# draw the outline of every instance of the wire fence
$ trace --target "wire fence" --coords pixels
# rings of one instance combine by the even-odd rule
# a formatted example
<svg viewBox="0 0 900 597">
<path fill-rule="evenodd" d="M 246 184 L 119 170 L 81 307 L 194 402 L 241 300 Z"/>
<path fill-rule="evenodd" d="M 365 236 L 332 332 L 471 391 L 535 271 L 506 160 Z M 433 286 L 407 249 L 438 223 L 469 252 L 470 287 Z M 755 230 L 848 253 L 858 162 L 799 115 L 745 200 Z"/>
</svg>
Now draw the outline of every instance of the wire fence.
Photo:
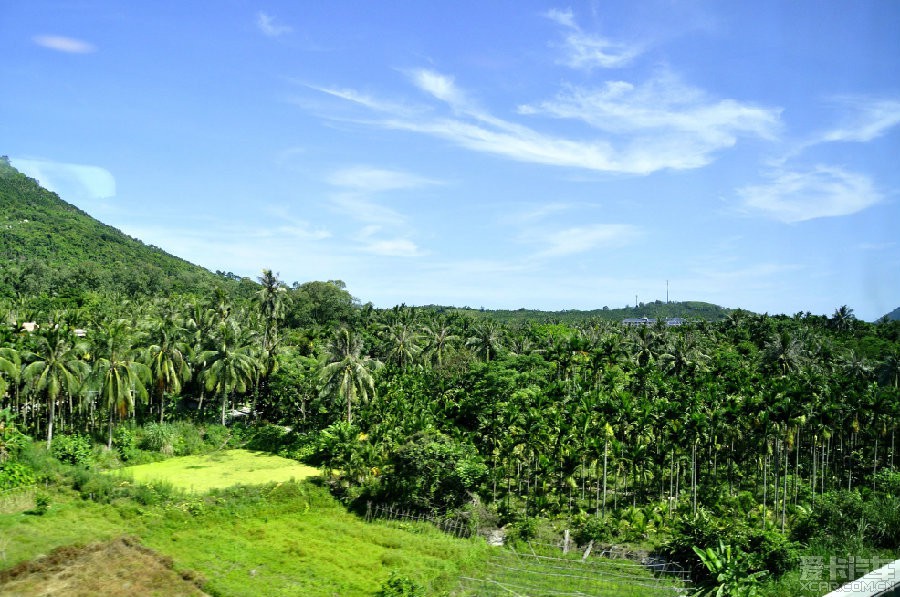
<svg viewBox="0 0 900 597">
<path fill-rule="evenodd" d="M 539 545 L 537 552 L 530 543 L 528 552 L 508 547 L 497 549 L 482 568 L 481 574 L 461 577 L 458 590 L 454 593 L 457 597 L 492 595 L 600 597 L 624 596 L 631 597 L 684 595 L 690 593 L 689 583 L 663 574 L 655 574 L 639 563 L 628 560 L 610 560 L 573 551 L 568 554 L 548 555 Z"/>
<path fill-rule="evenodd" d="M 634 597 L 687 595 L 692 592 L 689 571 L 679 565 L 641 552 L 618 546 L 596 546 L 592 543 L 582 549 L 577 548 L 567 532 L 561 541 L 555 542 L 529 541 L 525 550 L 506 546 L 493 549 L 489 558 L 467 574 L 460 577 L 458 587 L 450 594 L 456 597 L 505 595 L 510 596 Z M 419 512 L 390 505 L 375 505 L 368 503 L 366 517 L 367 522 L 378 519 L 413 523 L 426 522 L 455 537 L 466 538 L 478 535 L 489 536 L 490 529 L 478 529 L 471 519 L 451 513 Z"/>
<path fill-rule="evenodd" d="M 467 519 L 452 515 L 448 516 L 439 514 L 420 512 L 391 506 L 373 505 L 367 503 L 366 521 L 377 519 L 411 522 L 426 522 L 430 523 L 446 533 L 459 538 L 468 538 L 474 536 L 476 531 Z"/>
</svg>

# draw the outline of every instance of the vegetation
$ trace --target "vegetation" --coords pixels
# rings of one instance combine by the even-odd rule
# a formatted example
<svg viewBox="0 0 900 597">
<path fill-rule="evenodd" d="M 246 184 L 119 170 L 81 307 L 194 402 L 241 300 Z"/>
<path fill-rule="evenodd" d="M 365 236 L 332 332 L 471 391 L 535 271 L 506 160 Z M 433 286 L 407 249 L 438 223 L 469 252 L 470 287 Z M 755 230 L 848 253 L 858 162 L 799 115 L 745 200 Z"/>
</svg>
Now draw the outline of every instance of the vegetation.
<svg viewBox="0 0 900 597">
<path fill-rule="evenodd" d="M 900 548 L 900 493 L 896 433 L 900 412 L 900 322 L 865 323 L 843 305 L 831 315 L 758 315 L 741 310 L 672 327 L 663 321 L 634 327 L 595 317 L 508 319 L 503 315 L 435 307 L 379 309 L 359 304 L 340 281 L 285 284 L 265 269 L 257 282 L 230 279 L 180 292 L 176 284 L 147 296 L 111 282 L 99 290 L 56 292 L 49 286 L 19 284 L 24 275 L 7 269 L 6 299 L 0 299 L 0 479 L 10 487 L 68 482 L 80 498 L 115 506 L 122 498 L 169 511 L 144 510 L 135 520 L 159 515 L 168 531 L 139 532 L 141 539 L 188 567 L 201 569 L 221 594 L 238 594 L 248 574 L 245 557 L 282 562 L 287 538 L 316 530 L 286 516 L 299 503 L 324 503 L 324 490 L 289 484 L 299 501 L 274 499 L 282 489 L 226 491 L 181 499 L 172 485 L 132 486 L 92 470 L 240 447 L 267 451 L 323 468 L 326 486 L 350 508 L 362 513 L 371 502 L 443 516 L 450 510 L 513 529 L 520 538 L 534 537 L 543 521 L 563 521 L 580 542 L 635 544 L 690 567 L 698 583 L 723 592 L 766 591 L 793 579 L 802 553 L 842 556 Z M 368 577 L 336 558 L 328 574 L 345 582 L 348 591 L 407 590 L 399 575 L 390 587 L 375 551 Z M 19 173 L 5 173 L 3 198 L 46 203 L 52 198 Z M 439 563 L 426 575 L 410 555 L 393 569 L 422 587 L 449 571 Z M 329 501 L 335 513 L 333 532 L 377 542 L 386 530 L 355 531 L 349 514 Z M 232 507 L 280 522 L 268 528 L 254 522 L 252 532 L 221 513 Z M 27 518 L 36 527 L 79 502 L 61 490 L 43 516 Z M 41 439 L 55 458 L 38 458 L 22 434 Z M 661 304 L 637 314 L 660 318 L 687 304 Z M 110 539 L 121 527 L 111 521 L 85 540 Z M 177 524 L 167 527 L 173 500 L 182 500 Z M 82 467 L 71 473 L 53 473 L 59 461 Z M 63 544 L 64 533 L 33 551 Z M 756 579 L 751 588 L 734 580 L 742 575 Z M 285 563 L 280 575 L 292 578 L 294 563 Z M 219 558 L 205 542 L 224 550 Z"/>
</svg>

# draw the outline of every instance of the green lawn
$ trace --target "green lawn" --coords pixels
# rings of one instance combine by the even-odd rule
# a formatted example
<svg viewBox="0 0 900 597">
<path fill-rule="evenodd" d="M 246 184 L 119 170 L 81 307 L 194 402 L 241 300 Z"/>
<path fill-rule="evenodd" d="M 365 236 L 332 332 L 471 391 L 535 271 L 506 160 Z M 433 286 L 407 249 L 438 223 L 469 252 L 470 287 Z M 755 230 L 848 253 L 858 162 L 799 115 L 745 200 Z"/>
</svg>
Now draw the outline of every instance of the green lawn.
<svg viewBox="0 0 900 597">
<path fill-rule="evenodd" d="M 295 461 L 267 453 L 237 449 L 218 452 L 208 455 L 185 456 L 152 463 L 123 468 L 113 473 L 132 478 L 135 482 L 144 483 L 155 481 L 163 481 L 190 492 L 203 493 L 215 488 L 223 488 L 239 484 L 250 485 L 289 481 L 293 479 L 298 481 L 319 475 L 318 470 Z"/>
</svg>

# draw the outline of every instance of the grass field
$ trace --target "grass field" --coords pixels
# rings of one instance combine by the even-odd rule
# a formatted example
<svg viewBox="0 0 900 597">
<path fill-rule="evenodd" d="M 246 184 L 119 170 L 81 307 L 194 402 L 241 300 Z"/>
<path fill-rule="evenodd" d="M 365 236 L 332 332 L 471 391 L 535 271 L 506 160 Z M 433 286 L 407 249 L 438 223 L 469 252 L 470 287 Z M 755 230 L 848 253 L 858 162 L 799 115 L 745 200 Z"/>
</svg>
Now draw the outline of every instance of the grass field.
<svg viewBox="0 0 900 597">
<path fill-rule="evenodd" d="M 277 596 L 281 595 L 340 596 L 375 595 L 393 570 L 418 582 L 430 594 L 449 594 L 462 574 L 484 560 L 491 549 L 484 541 L 452 538 L 426 523 L 366 522 L 346 510 L 325 488 L 308 481 L 274 481 L 317 472 L 309 467 L 294 468 L 294 461 L 243 451 L 230 451 L 213 458 L 176 458 L 140 468 L 140 478 L 163 482 L 152 487 L 137 487 L 138 473 L 125 479 L 95 474 L 98 484 L 129 489 L 131 498 L 107 492 L 108 504 L 91 501 L 67 486 L 50 486 L 40 489 L 49 496 L 50 508 L 42 517 L 21 512 L 0 514 L 0 571 L 49 554 L 56 548 L 113 541 L 129 534 L 164 559 L 170 558 L 176 573 L 204 579 L 203 588 L 209 594 L 227 596 Z M 153 589 L 153 578 L 143 579 L 145 569 L 132 563 L 140 561 L 140 554 L 118 548 L 101 551 L 106 557 L 73 557 L 70 571 L 57 560 L 55 569 L 42 571 L 45 584 L 76 575 L 87 579 L 115 569 L 128 582 L 149 584 L 144 594 L 167 594 L 164 585 Z M 13 590 L 0 584 L 0 596 Z M 261 480 L 271 481 L 263 485 L 246 484 Z M 189 491 L 173 490 L 173 482 Z M 91 564 L 102 568 L 91 574 Z"/>
<path fill-rule="evenodd" d="M 584 560 L 578 551 L 564 556 L 560 550 L 537 549 L 538 551 L 520 546 L 518 550 L 507 548 L 494 548 L 477 569 L 462 574 L 454 595 L 460 597 L 526 595 L 530 597 L 553 597 L 563 595 L 601 597 L 646 597 L 683 595 L 687 592 L 682 583 L 672 578 L 656 577 L 639 563 L 627 560 L 615 560 L 593 557 Z"/>
<path fill-rule="evenodd" d="M 235 449 L 204 455 L 179 457 L 152 463 L 123 468 L 112 473 L 132 478 L 135 482 L 144 483 L 155 481 L 163 481 L 190 492 L 202 493 L 215 488 L 223 488 L 238 484 L 247 485 L 289 481 L 293 479 L 298 481 L 319 475 L 318 470 L 289 459 L 263 452 Z"/>
</svg>

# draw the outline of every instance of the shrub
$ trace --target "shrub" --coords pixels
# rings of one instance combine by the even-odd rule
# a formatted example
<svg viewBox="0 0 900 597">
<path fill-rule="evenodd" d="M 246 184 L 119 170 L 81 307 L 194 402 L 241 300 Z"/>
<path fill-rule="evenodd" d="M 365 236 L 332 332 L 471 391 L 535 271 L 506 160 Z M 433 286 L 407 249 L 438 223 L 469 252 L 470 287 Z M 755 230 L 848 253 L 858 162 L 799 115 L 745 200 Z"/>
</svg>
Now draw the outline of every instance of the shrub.
<svg viewBox="0 0 900 597">
<path fill-rule="evenodd" d="M 534 518 L 524 518 L 512 524 L 510 530 L 510 539 L 524 541 L 528 541 L 536 537 L 538 528 L 538 519 Z"/>
<path fill-rule="evenodd" d="M 53 438 L 51 445 L 51 453 L 57 460 L 71 465 L 88 466 L 92 461 L 92 444 L 89 438 L 81 435 L 58 435 Z"/>
<path fill-rule="evenodd" d="M 36 481 L 35 473 L 31 468 L 22 463 L 13 461 L 7 461 L 5 462 L 0 462 L 0 491 L 12 489 L 25 486 L 33 485 Z"/>
<path fill-rule="evenodd" d="M 411 579 L 392 570 L 389 578 L 383 584 L 378 594 L 379 597 L 424 597 L 426 594 L 422 586 Z"/>
<path fill-rule="evenodd" d="M 13 422 L 13 418 L 8 409 L 0 410 L 0 463 L 10 459 L 15 459 L 26 446 L 29 442 L 29 438 L 17 430 Z"/>
<path fill-rule="evenodd" d="M 226 444 L 229 439 L 230 433 L 227 427 L 219 424 L 211 424 L 206 427 L 203 434 L 203 440 L 207 447 L 213 449 L 220 449 Z"/>
<path fill-rule="evenodd" d="M 574 538 L 578 545 L 583 546 L 592 541 L 607 541 L 611 538 L 611 534 L 609 526 L 603 518 L 592 515 L 581 515 L 575 519 L 575 527 Z"/>
<path fill-rule="evenodd" d="M 251 429 L 251 436 L 246 445 L 247 449 L 265 451 L 275 453 L 282 447 L 284 438 L 287 434 L 287 430 L 283 427 L 271 424 L 266 424 Z"/>
<path fill-rule="evenodd" d="M 179 456 L 198 454 L 205 451 L 205 445 L 200 430 L 193 424 L 187 422 L 173 423 L 173 432 L 175 437 L 173 449 L 175 454 Z"/>
<path fill-rule="evenodd" d="M 140 447 L 145 450 L 158 452 L 169 455 L 174 454 L 177 435 L 172 425 L 165 423 L 149 423 L 143 426 L 142 437 L 140 443 Z"/>
<path fill-rule="evenodd" d="M 137 440 L 134 431 L 131 427 L 124 425 L 120 425 L 115 430 L 113 434 L 113 445 L 120 459 L 124 462 L 129 461 L 136 457 L 138 453 Z"/>
</svg>

